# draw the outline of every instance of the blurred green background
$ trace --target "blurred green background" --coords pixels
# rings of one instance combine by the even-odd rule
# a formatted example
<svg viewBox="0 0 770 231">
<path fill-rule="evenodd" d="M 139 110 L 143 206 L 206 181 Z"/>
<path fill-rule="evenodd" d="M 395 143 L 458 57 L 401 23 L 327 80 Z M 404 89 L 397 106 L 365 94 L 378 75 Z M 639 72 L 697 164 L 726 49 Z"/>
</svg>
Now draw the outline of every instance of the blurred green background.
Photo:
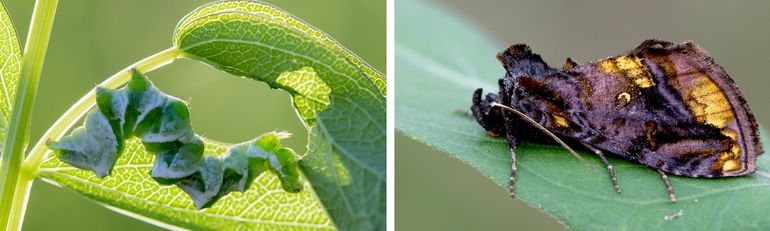
<svg viewBox="0 0 770 231">
<path fill-rule="evenodd" d="M 34 112 L 31 139 L 33 144 L 51 124 L 78 99 L 97 84 L 116 72 L 141 59 L 171 46 L 172 33 L 177 21 L 193 9 L 210 1 L 202 0 L 142 0 L 120 1 L 79 0 L 75 1 L 60 1 L 46 59 Z M 287 146 L 304 154 L 307 137 L 305 130 L 291 106 L 289 95 L 279 90 L 271 90 L 264 83 L 235 77 L 194 61 L 182 60 L 148 74 L 160 89 L 172 95 L 189 101 L 196 132 L 211 138 L 227 142 L 243 142 L 267 131 L 284 130 L 294 133 L 293 137 L 285 142 Z M 268 1 L 326 32 L 380 71 L 385 71 L 386 33 L 385 1 L 325 0 L 321 1 Z M 29 230 L 161 230 L 153 226 L 108 210 L 71 191 L 37 180 L 33 187 L 23 229 Z M 34 0 L 12 1 L 4 0 L 24 45 Z"/>
<path fill-rule="evenodd" d="M 553 66 L 560 67 L 568 56 L 583 63 L 620 53 L 633 48 L 647 38 L 657 38 L 677 43 L 686 40 L 693 40 L 707 50 L 731 75 L 748 101 L 759 122 L 765 125 L 770 124 L 770 106 L 767 102 L 767 88 L 770 84 L 770 74 L 764 72 L 770 63 L 770 33 L 768 29 L 770 1 L 736 1 L 732 2 L 714 1 L 582 1 L 560 0 L 534 1 L 491 1 L 435 0 L 436 5 L 467 19 L 489 34 L 503 49 L 511 43 L 526 43 Z M 516 200 L 511 200 L 505 190 L 497 186 L 474 169 L 461 162 L 398 133 L 396 140 L 396 230 L 564 230 L 563 226 L 547 215 Z M 496 62 L 493 54 L 489 54 L 491 62 Z"/>
</svg>

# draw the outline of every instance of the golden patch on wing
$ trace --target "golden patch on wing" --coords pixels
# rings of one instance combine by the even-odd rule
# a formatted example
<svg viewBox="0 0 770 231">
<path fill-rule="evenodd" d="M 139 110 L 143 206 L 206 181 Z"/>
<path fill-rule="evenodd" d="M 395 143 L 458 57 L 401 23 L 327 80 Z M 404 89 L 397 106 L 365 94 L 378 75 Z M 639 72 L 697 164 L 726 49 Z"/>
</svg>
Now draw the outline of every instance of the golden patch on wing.
<svg viewBox="0 0 770 231">
<path fill-rule="evenodd" d="M 626 106 L 630 103 L 631 97 L 631 95 L 627 92 L 623 92 L 617 95 L 615 105 L 616 103 L 616 107 L 621 108 Z"/>
<path fill-rule="evenodd" d="M 733 143 L 729 151 L 724 152 L 720 153 L 720 155 L 716 162 L 711 166 L 712 169 L 719 170 L 723 172 L 727 172 L 731 171 L 740 170 L 742 167 L 742 162 L 739 158 L 741 155 L 741 149 L 737 143 Z"/>
<path fill-rule="evenodd" d="M 737 132 L 731 129 L 724 129 L 720 131 L 722 132 L 721 133 L 732 140 L 732 141 L 736 141 L 738 137 L 738 136 Z"/>
<path fill-rule="evenodd" d="M 740 147 L 736 144 L 735 144 L 731 147 L 730 151 L 736 158 L 740 156 L 741 151 Z"/>
<path fill-rule="evenodd" d="M 741 162 L 740 162 L 736 160 L 729 160 L 725 162 L 722 167 L 722 171 L 732 171 L 740 169 L 742 165 Z"/>
<path fill-rule="evenodd" d="M 644 65 L 642 64 L 640 59 L 636 55 L 630 54 L 632 55 L 625 55 L 601 61 L 599 65 L 599 71 L 606 73 L 620 74 L 624 75 L 632 80 L 634 84 L 641 88 L 648 88 L 655 85 L 653 81 L 650 73 Z"/>
<path fill-rule="evenodd" d="M 616 65 L 614 59 L 608 59 L 601 61 L 599 65 L 599 70 L 604 73 L 617 73 L 620 71 L 619 70 Z"/>
<path fill-rule="evenodd" d="M 707 75 L 699 74 L 701 75 L 695 75 L 688 86 L 683 88 L 686 103 L 688 107 L 693 114 L 696 120 L 701 123 L 710 124 L 718 128 L 724 128 L 734 120 L 734 115 L 730 104 L 725 94 L 716 83 L 711 80 Z"/>
<path fill-rule="evenodd" d="M 569 125 L 566 119 L 563 117 L 557 115 L 553 115 L 554 122 L 557 126 L 565 128 L 569 127 Z"/>
</svg>

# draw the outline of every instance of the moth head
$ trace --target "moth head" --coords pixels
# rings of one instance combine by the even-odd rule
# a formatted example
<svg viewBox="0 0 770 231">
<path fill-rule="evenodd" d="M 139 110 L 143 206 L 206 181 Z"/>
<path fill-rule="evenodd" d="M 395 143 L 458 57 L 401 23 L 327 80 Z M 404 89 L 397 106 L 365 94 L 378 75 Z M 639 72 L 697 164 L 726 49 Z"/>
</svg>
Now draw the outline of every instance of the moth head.
<svg viewBox="0 0 770 231">
<path fill-rule="evenodd" d="M 479 124 L 485 129 L 489 135 L 495 137 L 504 135 L 505 128 L 502 111 L 499 107 L 495 107 L 491 104 L 499 101 L 499 97 L 497 94 L 489 93 L 482 101 L 482 89 L 477 89 L 473 95 L 471 111 Z"/>
</svg>

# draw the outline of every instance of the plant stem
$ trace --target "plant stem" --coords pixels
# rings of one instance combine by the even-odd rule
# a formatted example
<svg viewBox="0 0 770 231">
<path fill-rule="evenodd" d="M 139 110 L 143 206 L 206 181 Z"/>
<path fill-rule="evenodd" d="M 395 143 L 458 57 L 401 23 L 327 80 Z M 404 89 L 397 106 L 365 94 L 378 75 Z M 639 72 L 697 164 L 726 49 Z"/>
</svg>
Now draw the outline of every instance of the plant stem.
<svg viewBox="0 0 770 231">
<path fill-rule="evenodd" d="M 34 175 L 26 173 L 22 170 L 18 178 L 18 182 L 15 188 L 14 193 L 15 193 L 13 199 L 11 203 L 11 209 L 8 216 L 8 222 L 6 225 L 6 230 L 11 231 L 21 230 L 21 225 L 23 221 L 24 214 L 26 210 L 26 201 L 27 203 L 29 189 L 31 189 L 31 185 L 33 181 Z"/>
<path fill-rule="evenodd" d="M 36 95 L 55 14 L 58 0 L 38 0 L 35 4 L 32 18 L 22 58 L 20 77 L 21 82 L 17 89 L 17 93 L 6 135 L 7 139 L 0 162 L 1 166 L 0 171 L 0 205 L 0 223 L 7 231 L 9 222 L 16 222 L 10 220 L 10 212 L 15 196 L 16 189 L 20 174 L 20 169 L 29 135 L 32 109 Z"/>
<path fill-rule="evenodd" d="M 20 230 L 27 203 L 31 186 L 37 171 L 41 164 L 48 150 L 45 144 L 48 140 L 58 140 L 89 110 L 95 106 L 95 91 L 91 90 L 66 111 L 44 134 L 33 147 L 24 161 L 21 167 L 21 173 L 19 176 L 19 182 L 15 190 L 16 194 L 14 199 L 9 222 L 6 230 Z M 140 61 L 118 72 L 99 85 L 108 88 L 116 88 L 127 83 L 131 76 L 130 70 L 135 68 L 141 72 L 148 72 L 171 63 L 175 60 L 180 57 L 181 51 L 173 47 L 155 54 Z"/>
</svg>

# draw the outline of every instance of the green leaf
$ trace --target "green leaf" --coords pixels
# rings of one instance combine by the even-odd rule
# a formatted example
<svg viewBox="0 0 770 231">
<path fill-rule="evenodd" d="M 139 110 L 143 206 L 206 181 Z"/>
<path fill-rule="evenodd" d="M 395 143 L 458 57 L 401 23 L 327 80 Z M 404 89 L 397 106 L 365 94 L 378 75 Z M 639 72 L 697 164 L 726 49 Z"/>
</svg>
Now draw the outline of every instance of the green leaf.
<svg viewBox="0 0 770 231">
<path fill-rule="evenodd" d="M 297 71 L 283 73 L 275 80 L 282 88 L 290 91 L 295 104 L 295 108 L 297 109 L 299 114 L 304 120 L 307 126 L 312 127 L 315 122 L 315 115 L 325 110 L 330 103 L 329 94 L 331 90 L 323 81 L 311 67 L 304 67 Z"/>
<path fill-rule="evenodd" d="M 616 194 L 606 173 L 590 171 L 560 147 L 531 144 L 525 144 L 518 151 L 517 159 L 519 168 L 516 189 L 520 199 L 532 206 L 539 208 L 576 230 L 770 230 L 770 222 L 765 213 L 770 205 L 770 160 L 767 155 L 759 156 L 757 173 L 744 177 L 712 179 L 692 178 L 672 176 L 671 180 L 679 200 L 676 204 L 670 204 L 664 185 L 656 172 L 645 166 L 614 157 L 609 158 L 615 167 L 619 182 L 623 188 L 623 195 Z M 496 81 L 505 74 L 494 55 L 506 46 L 489 39 L 484 33 L 454 14 L 428 3 L 404 0 L 395 7 L 399 15 L 396 20 L 396 61 L 398 81 L 396 81 L 396 128 L 405 134 L 426 144 L 441 150 L 475 168 L 500 186 L 500 192 L 506 191 L 511 163 L 505 139 L 489 137 L 473 118 L 454 112 L 458 110 L 469 110 L 473 90 L 482 86 L 488 92 L 497 91 Z M 604 169 L 601 163 L 595 156 L 581 151 L 582 156 L 599 169 Z M 764 135 L 763 140 L 768 145 L 768 138 Z"/>
<path fill-rule="evenodd" d="M 21 67 L 21 51 L 16 31 L 2 2 L 0 2 L 0 60 L 3 60 L 0 63 L 0 150 L 4 147 L 6 132 L 6 128 L 14 100 Z"/>
<path fill-rule="evenodd" d="M 178 227 L 196 230 L 332 230 L 335 229 L 310 187 L 299 193 L 289 193 L 282 189 L 279 177 L 274 174 L 263 174 L 257 177 L 249 189 L 243 193 L 231 193 L 221 199 L 210 208 L 202 210 L 197 210 L 187 194 L 176 186 L 160 186 L 149 174 L 153 164 L 154 155 L 145 151 L 140 139 L 134 138 L 126 141 L 124 154 L 118 160 L 110 176 L 103 178 L 96 177 L 92 172 L 78 169 L 62 162 L 53 155 L 49 156 L 38 171 L 43 180 L 72 189 L 118 212 L 165 227 Z M 228 145 L 205 139 L 206 155 L 221 155 L 226 153 Z"/>
<path fill-rule="evenodd" d="M 247 1 L 225 1 L 209 4 L 197 9 L 183 19 L 177 26 L 173 41 L 186 57 L 204 62 L 229 73 L 265 82 L 272 87 L 282 89 L 291 93 L 300 118 L 304 119 L 310 131 L 308 153 L 300 164 L 337 227 L 343 230 L 385 230 L 385 79 L 382 75 L 321 31 L 316 29 L 284 11 L 263 3 Z M 303 88 L 295 81 L 285 81 L 280 77 L 286 75 L 294 76 L 298 72 L 312 73 L 309 78 L 320 80 L 313 83 L 324 83 L 328 88 L 321 87 Z M 307 99 L 328 97 L 328 104 L 321 100 L 308 103 Z"/>
</svg>

